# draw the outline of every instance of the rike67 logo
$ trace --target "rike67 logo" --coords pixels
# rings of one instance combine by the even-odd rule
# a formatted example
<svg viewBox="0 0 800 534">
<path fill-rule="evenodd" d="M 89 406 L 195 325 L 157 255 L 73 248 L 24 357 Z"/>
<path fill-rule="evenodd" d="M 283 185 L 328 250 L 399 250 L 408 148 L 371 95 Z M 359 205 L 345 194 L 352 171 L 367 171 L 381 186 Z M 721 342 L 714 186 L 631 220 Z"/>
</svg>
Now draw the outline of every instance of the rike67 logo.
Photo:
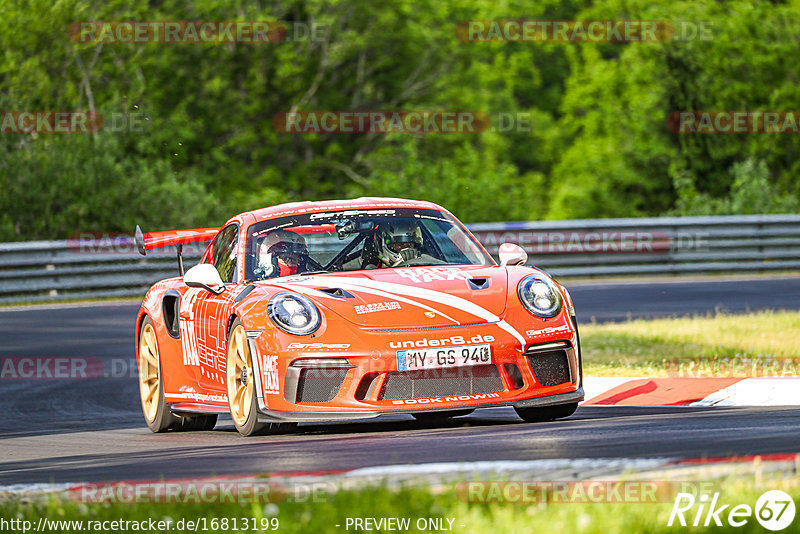
<svg viewBox="0 0 800 534">
<path fill-rule="evenodd" d="M 773 531 L 782 531 L 792 524 L 796 513 L 795 504 L 791 496 L 781 490 L 771 490 L 762 494 L 757 500 L 754 508 L 747 504 L 723 504 L 719 502 L 720 493 L 714 493 L 710 500 L 708 494 L 703 494 L 698 498 L 689 493 L 677 493 L 667 526 L 677 525 L 699 527 L 720 526 L 739 527 L 744 526 L 754 517 L 763 528 Z"/>
</svg>

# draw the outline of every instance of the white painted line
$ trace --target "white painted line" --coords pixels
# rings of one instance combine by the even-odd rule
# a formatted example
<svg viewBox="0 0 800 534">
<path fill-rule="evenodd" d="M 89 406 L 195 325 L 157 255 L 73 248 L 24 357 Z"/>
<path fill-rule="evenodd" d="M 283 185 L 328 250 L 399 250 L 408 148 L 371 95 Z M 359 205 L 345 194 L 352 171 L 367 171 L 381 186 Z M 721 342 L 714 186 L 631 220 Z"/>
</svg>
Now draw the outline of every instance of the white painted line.
<svg viewBox="0 0 800 534">
<path fill-rule="evenodd" d="M 585 458 L 581 459 L 549 459 L 514 461 L 443 462 L 437 463 L 377 466 L 356 469 L 343 474 L 346 477 L 387 476 L 460 473 L 469 472 L 516 472 L 526 470 L 534 470 L 575 469 L 579 470 L 594 469 L 649 469 L 669 464 L 674 459 L 664 458 Z"/>
<path fill-rule="evenodd" d="M 11 493 L 15 494 L 20 493 L 50 493 L 67 491 L 77 485 L 73 483 L 62 483 L 58 484 L 50 483 L 30 483 L 26 484 L 22 484 L 0 485 L 0 493 Z"/>
</svg>

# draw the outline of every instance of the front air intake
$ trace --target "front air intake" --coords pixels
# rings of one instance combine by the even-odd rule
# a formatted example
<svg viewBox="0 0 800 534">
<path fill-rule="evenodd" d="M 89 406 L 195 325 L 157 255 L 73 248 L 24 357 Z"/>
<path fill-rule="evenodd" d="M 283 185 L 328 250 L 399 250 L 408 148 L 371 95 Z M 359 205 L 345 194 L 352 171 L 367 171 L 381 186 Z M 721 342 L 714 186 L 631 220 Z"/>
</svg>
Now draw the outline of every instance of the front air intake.
<svg viewBox="0 0 800 534">
<path fill-rule="evenodd" d="M 571 382 L 570 368 L 566 349 L 555 349 L 535 352 L 529 350 L 526 354 L 526 356 L 536 379 L 542 386 L 551 386 Z"/>
<path fill-rule="evenodd" d="M 379 400 L 411 399 L 499 392 L 505 390 L 496 365 L 477 366 L 423 370 L 387 373 L 385 381 L 379 396 Z"/>
<path fill-rule="evenodd" d="M 353 367 L 346 358 L 302 358 L 292 362 L 287 371 L 284 389 L 284 397 L 288 402 L 297 403 L 301 402 L 310 403 L 316 403 L 329 402 L 335 398 L 342 386 L 349 370 Z"/>
<path fill-rule="evenodd" d="M 324 402 L 329 402 L 335 398 L 343 383 L 349 369 L 347 368 L 320 368 L 316 369 L 303 369 L 300 373 L 297 392 L 297 402 L 317 403 Z"/>
</svg>

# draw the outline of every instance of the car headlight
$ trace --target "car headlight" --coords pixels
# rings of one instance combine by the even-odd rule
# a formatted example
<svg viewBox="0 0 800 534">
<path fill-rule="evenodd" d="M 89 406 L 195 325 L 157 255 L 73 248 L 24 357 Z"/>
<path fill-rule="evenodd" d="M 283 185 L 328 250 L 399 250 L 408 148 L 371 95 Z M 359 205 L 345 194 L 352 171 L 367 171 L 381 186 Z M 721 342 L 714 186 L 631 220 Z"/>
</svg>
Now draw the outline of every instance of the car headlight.
<svg viewBox="0 0 800 534">
<path fill-rule="evenodd" d="M 555 316 L 560 312 L 562 305 L 562 297 L 555 284 L 548 279 L 540 275 L 529 275 L 522 279 L 518 286 L 518 295 L 520 300 L 529 312 L 541 318 L 550 318 Z"/>
<path fill-rule="evenodd" d="M 288 333 L 296 335 L 307 335 L 316 331 L 321 323 L 320 313 L 316 306 L 307 298 L 299 294 L 283 292 L 275 295 L 268 304 L 268 316 L 277 327 Z"/>
</svg>

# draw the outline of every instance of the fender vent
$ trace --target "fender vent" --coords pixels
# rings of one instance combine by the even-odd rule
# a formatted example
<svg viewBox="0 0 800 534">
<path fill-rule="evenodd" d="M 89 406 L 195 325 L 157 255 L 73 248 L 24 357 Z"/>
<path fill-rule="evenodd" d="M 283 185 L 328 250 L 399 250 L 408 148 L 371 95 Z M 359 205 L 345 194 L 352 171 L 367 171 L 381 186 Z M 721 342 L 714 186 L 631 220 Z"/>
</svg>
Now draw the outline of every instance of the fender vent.
<svg viewBox="0 0 800 534">
<path fill-rule="evenodd" d="M 170 336 L 176 339 L 180 337 L 178 317 L 179 317 L 179 306 L 180 297 L 178 293 L 174 290 L 166 293 L 162 302 L 162 311 L 164 319 L 164 323 L 167 331 Z"/>
</svg>

